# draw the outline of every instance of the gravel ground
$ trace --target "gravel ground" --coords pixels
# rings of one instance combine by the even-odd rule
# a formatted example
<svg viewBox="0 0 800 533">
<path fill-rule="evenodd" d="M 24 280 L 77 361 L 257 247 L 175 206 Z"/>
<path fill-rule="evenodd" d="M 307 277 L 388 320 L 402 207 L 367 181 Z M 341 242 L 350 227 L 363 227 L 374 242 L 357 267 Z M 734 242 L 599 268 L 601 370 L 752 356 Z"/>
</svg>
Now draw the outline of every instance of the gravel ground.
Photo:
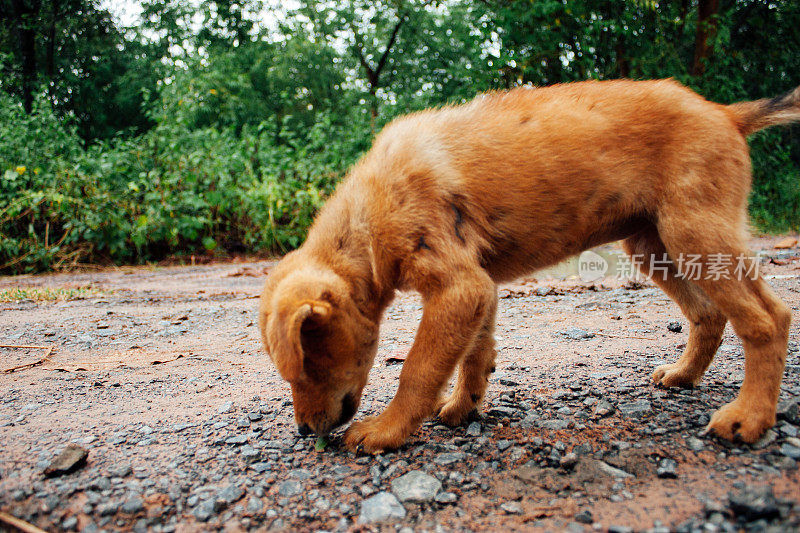
<svg viewBox="0 0 800 533">
<path fill-rule="evenodd" d="M 90 298 L 54 302 L 28 300 L 0 303 L 0 344 L 54 347 L 51 358 L 42 365 L 0 376 L 0 510 L 50 531 L 302 530 L 465 531 L 469 530 L 632 531 L 800 531 L 800 326 L 800 250 L 774 251 L 775 239 L 761 238 L 752 243 L 773 258 L 762 267 L 770 283 L 792 308 L 794 319 L 777 425 L 754 447 L 730 444 L 700 434 L 712 411 L 735 397 L 743 376 L 742 347 L 729 327 L 713 365 L 700 386 L 691 390 L 660 390 L 649 383 L 654 367 L 677 358 L 686 341 L 688 328 L 676 305 L 652 284 L 609 279 L 592 284 L 540 275 L 503 288 L 498 316 L 498 362 L 480 419 L 455 430 L 429 420 L 397 453 L 358 457 L 343 450 L 338 432 L 325 452 L 315 452 L 313 439 L 296 435 L 289 390 L 262 352 L 256 324 L 257 297 L 271 262 L 232 263 L 190 267 L 130 268 L 71 274 L 0 278 L 0 290 L 14 286 L 94 289 Z M 380 350 L 357 418 L 380 412 L 395 392 L 402 359 L 411 344 L 422 307 L 416 295 L 400 293 L 385 317 Z M 47 350 L 0 348 L 0 369 L 38 360 Z M 56 457 L 67 448 L 71 456 Z"/>
</svg>

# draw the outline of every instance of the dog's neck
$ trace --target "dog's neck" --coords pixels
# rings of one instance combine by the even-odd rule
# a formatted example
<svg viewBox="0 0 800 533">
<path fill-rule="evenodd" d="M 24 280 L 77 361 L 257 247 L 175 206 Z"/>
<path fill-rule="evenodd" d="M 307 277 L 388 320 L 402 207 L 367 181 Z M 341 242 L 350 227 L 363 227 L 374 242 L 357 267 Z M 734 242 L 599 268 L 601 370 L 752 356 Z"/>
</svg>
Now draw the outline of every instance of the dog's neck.
<svg viewBox="0 0 800 533">
<path fill-rule="evenodd" d="M 380 244 L 376 229 L 371 222 L 369 210 L 364 204 L 364 191 L 359 191 L 347 179 L 327 203 L 313 224 L 302 250 L 315 262 L 337 274 L 351 286 L 351 294 L 363 315 L 371 320 L 379 321 L 383 311 L 390 303 L 394 295 L 396 283 L 393 261 L 388 252 Z"/>
</svg>

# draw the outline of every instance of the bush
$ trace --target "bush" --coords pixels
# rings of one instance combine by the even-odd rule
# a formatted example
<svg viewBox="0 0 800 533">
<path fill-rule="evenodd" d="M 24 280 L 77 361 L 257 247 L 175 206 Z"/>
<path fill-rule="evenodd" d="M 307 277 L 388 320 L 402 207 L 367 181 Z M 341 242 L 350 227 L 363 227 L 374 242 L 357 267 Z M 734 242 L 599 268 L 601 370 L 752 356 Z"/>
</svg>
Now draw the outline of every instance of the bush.
<svg viewBox="0 0 800 533">
<path fill-rule="evenodd" d="M 138 137 L 94 144 L 83 150 L 74 129 L 58 121 L 44 104 L 28 117 L 10 98 L 2 98 L 0 113 L 4 125 L 0 145 L 0 168 L 4 171 L 0 185 L 0 271 L 14 273 L 63 268 L 84 262 L 141 262 L 178 254 L 237 252 L 284 252 L 300 245 L 315 213 L 346 170 L 369 143 L 369 137 L 359 136 L 358 131 L 368 131 L 368 116 L 353 115 L 347 127 L 335 124 L 325 113 L 303 134 L 287 135 L 280 145 L 275 144 L 275 124 L 264 123 L 254 128 L 245 127 L 238 135 L 231 129 L 221 131 L 211 127 L 191 131 L 177 121 L 162 120 L 154 129 Z M 363 127 L 353 127 L 360 120 Z"/>
</svg>

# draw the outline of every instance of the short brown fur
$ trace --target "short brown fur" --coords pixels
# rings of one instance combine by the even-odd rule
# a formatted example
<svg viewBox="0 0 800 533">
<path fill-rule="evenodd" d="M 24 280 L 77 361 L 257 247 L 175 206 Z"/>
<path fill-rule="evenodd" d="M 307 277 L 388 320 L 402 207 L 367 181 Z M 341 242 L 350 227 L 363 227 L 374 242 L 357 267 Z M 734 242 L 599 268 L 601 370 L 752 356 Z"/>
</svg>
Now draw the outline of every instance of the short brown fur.
<svg viewBox="0 0 800 533">
<path fill-rule="evenodd" d="M 380 318 L 397 289 L 420 291 L 425 307 L 417 336 L 401 372 L 398 393 L 381 415 L 353 423 L 344 436 L 348 447 L 373 452 L 399 447 L 425 418 L 437 413 L 446 424 L 461 424 L 482 401 L 495 356 L 493 335 L 497 284 L 557 262 L 590 247 L 622 238 L 627 252 L 660 259 L 684 254 L 746 256 L 746 210 L 752 172 L 745 135 L 767 126 L 800 119 L 800 88 L 780 98 L 725 106 L 712 103 L 672 80 L 588 82 L 486 94 L 465 105 L 420 112 L 396 120 L 386 127 L 319 214 L 303 247 L 287 255 L 269 276 L 261 298 L 260 325 L 266 349 L 292 389 L 297 423 L 305 430 L 325 434 L 354 416 L 376 351 Z M 665 387 L 697 384 L 714 356 L 727 320 L 745 344 L 745 378 L 737 398 L 714 413 L 708 428 L 722 437 L 754 442 L 773 424 L 787 346 L 790 312 L 760 277 L 738 279 L 730 266 L 728 279 L 687 281 L 672 263 L 666 275 L 654 279 L 679 305 L 691 323 L 689 343 L 678 362 L 655 369 L 653 381 Z M 457 366 L 459 374 L 453 394 L 446 398 L 439 397 Z"/>
</svg>

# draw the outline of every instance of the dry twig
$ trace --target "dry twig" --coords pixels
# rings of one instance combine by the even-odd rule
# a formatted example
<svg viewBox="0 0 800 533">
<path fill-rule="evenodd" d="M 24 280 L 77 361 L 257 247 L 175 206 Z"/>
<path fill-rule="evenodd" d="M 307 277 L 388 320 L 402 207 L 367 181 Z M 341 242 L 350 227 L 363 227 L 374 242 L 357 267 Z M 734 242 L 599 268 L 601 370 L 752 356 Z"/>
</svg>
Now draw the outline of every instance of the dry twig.
<svg viewBox="0 0 800 533">
<path fill-rule="evenodd" d="M 7 513 L 0 511 L 0 524 L 4 524 L 10 527 L 12 531 L 20 531 L 24 533 L 46 533 L 45 531 L 29 523 L 15 517 Z"/>
<path fill-rule="evenodd" d="M 0 348 L 25 349 L 40 349 L 47 350 L 43 358 L 37 361 L 5 369 L 1 372 L 5 374 L 12 373 L 16 371 L 31 368 L 42 365 L 49 360 L 54 350 L 54 345 L 47 346 L 27 345 L 0 345 Z"/>
</svg>

